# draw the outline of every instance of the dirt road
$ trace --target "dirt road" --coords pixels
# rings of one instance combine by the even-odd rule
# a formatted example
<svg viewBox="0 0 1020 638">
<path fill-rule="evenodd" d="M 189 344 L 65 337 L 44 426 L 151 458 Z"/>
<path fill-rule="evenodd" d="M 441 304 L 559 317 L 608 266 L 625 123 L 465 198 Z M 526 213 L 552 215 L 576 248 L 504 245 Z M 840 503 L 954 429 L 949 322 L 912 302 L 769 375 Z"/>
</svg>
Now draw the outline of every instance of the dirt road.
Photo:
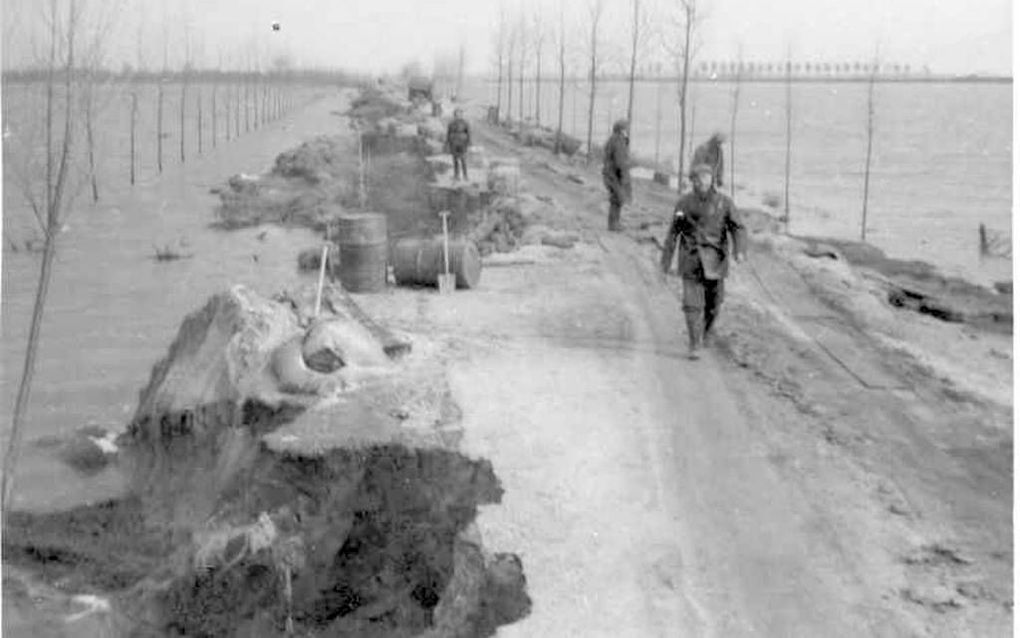
<svg viewBox="0 0 1020 638">
<path fill-rule="evenodd" d="M 571 184 L 536 151 L 516 149 L 495 132 L 479 131 L 489 154 L 524 155 L 526 189 L 559 207 L 559 227 L 580 232 L 587 240 L 572 250 L 533 246 L 514 254 L 515 266 L 486 268 L 482 289 L 445 298 L 409 292 L 401 317 L 407 328 L 446 338 L 456 355 L 450 369 L 454 396 L 463 411 L 464 450 L 491 460 L 507 491 L 502 504 L 483 512 L 477 521 L 488 548 L 518 552 L 524 561 L 535 609 L 529 617 L 500 631 L 504 636 L 801 636 L 1008 635 L 1011 618 L 1010 471 L 1006 463 L 978 482 L 961 479 L 959 459 L 927 438 L 925 414 L 904 415 L 924 402 L 924 394 L 853 389 L 854 378 L 761 318 L 766 295 L 745 265 L 735 273 L 722 329 L 724 343 L 698 362 L 686 361 L 676 280 L 663 280 L 655 269 L 655 249 L 628 236 L 604 233 L 604 201 L 596 178 L 585 172 L 586 185 Z M 969 463 L 970 470 L 1009 453 L 1000 436 Z M 803 376 L 794 393 L 773 373 L 778 365 Z M 748 353 L 771 349 L 787 352 L 784 358 L 747 363 Z M 839 411 L 840 395 L 860 409 Z M 871 420 L 873 431 L 853 433 Z"/>
</svg>

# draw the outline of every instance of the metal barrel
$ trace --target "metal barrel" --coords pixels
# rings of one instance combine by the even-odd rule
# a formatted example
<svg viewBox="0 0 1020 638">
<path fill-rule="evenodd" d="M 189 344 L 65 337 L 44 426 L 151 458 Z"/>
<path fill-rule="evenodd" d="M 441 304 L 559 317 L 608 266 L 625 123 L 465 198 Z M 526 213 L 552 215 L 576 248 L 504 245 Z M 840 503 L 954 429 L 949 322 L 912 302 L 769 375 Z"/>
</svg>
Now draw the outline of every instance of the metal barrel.
<svg viewBox="0 0 1020 638">
<path fill-rule="evenodd" d="M 392 248 L 391 255 L 394 277 L 398 285 L 416 285 L 437 286 L 438 275 L 444 272 L 443 238 L 406 238 L 396 241 Z M 449 243 L 450 274 L 456 274 L 457 288 L 470 289 L 478 286 L 482 269 L 481 258 L 474 243 L 463 239 L 451 239 Z"/>
<path fill-rule="evenodd" d="M 376 213 L 346 213 L 336 218 L 336 241 L 340 253 L 339 264 L 334 264 L 334 272 L 338 275 L 345 290 L 352 292 L 379 292 L 386 288 L 386 272 L 388 252 L 387 231 L 387 219 L 385 215 Z"/>
</svg>

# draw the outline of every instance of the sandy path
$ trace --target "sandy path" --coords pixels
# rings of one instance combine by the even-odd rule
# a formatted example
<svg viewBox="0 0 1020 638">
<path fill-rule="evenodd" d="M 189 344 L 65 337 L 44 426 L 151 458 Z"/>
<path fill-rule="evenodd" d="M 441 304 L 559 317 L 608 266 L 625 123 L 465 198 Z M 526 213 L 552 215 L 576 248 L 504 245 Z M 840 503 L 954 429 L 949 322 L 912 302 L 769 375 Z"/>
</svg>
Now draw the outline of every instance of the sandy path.
<svg viewBox="0 0 1020 638">
<path fill-rule="evenodd" d="M 553 199 L 564 209 L 560 226 L 580 231 L 591 242 L 571 251 L 534 251 L 535 265 L 486 270 L 482 289 L 441 302 L 431 298 L 418 308 L 439 333 L 468 343 L 451 369 L 455 398 L 464 410 L 465 451 L 491 459 L 507 490 L 503 503 L 480 515 L 479 525 L 489 549 L 520 552 L 535 603 L 533 614 L 515 625 L 502 628 L 500 636 L 716 636 L 1002 635 L 1009 622 L 1009 602 L 963 598 L 953 590 L 965 575 L 950 573 L 928 555 L 910 563 L 918 548 L 953 536 L 962 542 L 980 525 L 916 492 L 931 478 L 923 467 L 935 463 L 933 433 L 921 413 L 910 420 L 922 394 L 853 392 L 854 401 L 876 401 L 861 413 L 864 423 L 844 414 L 843 428 L 867 428 L 867 419 L 874 421 L 875 453 L 841 443 L 826 421 L 735 366 L 718 350 L 696 363 L 682 358 L 684 336 L 674 280 L 665 286 L 656 272 L 653 249 L 602 230 L 605 203 L 589 173 L 587 185 L 569 184 L 525 150 L 526 190 Z M 987 518 L 997 548 L 1008 525 L 1008 505 L 986 498 L 967 515 Z M 927 493 L 951 492 L 950 502 L 969 499 L 980 485 L 957 485 L 947 464 Z M 743 304 L 760 302 L 747 269 L 738 271 L 731 282 Z M 817 386 L 838 389 L 841 379 L 825 366 L 807 372 Z M 480 136 L 491 153 L 517 154 L 505 141 L 483 131 Z M 754 341 L 773 337 L 746 325 L 724 326 Z M 894 455 L 934 460 L 895 468 Z M 999 563 L 971 571 L 987 580 Z M 944 613 L 962 601 L 968 612 Z"/>
<path fill-rule="evenodd" d="M 464 412 L 465 450 L 492 460 L 508 491 L 503 504 L 484 513 L 478 523 L 489 547 L 521 552 L 536 608 L 530 617 L 502 631 L 506 636 L 858 635 L 875 620 L 862 607 L 878 604 L 863 587 L 831 527 L 820 523 L 812 502 L 774 471 L 771 444 L 740 407 L 713 357 L 692 363 L 683 358 L 678 305 L 650 271 L 629 258 L 628 239 L 605 239 L 606 252 L 593 248 L 586 258 L 544 266 L 546 273 L 493 272 L 486 285 L 507 291 L 505 313 L 512 316 L 515 293 L 530 288 L 536 298 L 556 301 L 520 310 L 517 320 L 487 325 L 497 339 L 453 366 L 453 391 Z M 470 310 L 455 312 L 458 322 L 467 319 Z"/>
</svg>

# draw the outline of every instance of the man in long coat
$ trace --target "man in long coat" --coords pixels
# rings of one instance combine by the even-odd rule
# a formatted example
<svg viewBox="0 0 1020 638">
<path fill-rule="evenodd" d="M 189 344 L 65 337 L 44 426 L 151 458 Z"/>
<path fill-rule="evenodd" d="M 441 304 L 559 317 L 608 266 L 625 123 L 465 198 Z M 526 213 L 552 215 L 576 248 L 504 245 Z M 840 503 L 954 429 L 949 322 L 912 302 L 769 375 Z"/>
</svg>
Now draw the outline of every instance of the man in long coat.
<svg viewBox="0 0 1020 638">
<path fill-rule="evenodd" d="M 692 160 L 692 165 L 706 164 L 712 167 L 714 172 L 714 181 L 716 188 L 721 189 L 723 186 L 724 162 L 722 145 L 725 140 L 725 136 L 719 132 L 715 132 L 708 140 L 696 148 Z"/>
<path fill-rule="evenodd" d="M 676 205 L 662 255 L 661 266 L 664 273 L 669 273 L 674 251 L 678 252 L 677 262 L 678 272 L 683 284 L 683 308 L 688 332 L 689 358 L 697 359 L 706 337 L 711 335 L 723 301 L 725 279 L 729 266 L 729 245 L 732 240 L 734 261 L 740 262 L 746 255 L 746 231 L 732 200 L 724 194 L 716 192 L 713 182 L 715 168 L 705 163 L 693 166 L 691 173 L 694 180 L 694 190 L 682 196 Z"/>
<path fill-rule="evenodd" d="M 454 110 L 454 117 L 448 125 L 447 138 L 447 146 L 452 156 L 454 167 L 454 180 L 460 180 L 461 173 L 466 181 L 467 179 L 466 154 L 471 144 L 470 128 L 468 123 L 463 117 L 463 112 L 460 108 Z"/>
<path fill-rule="evenodd" d="M 608 230 L 617 231 L 621 230 L 620 221 L 621 209 L 623 205 L 630 202 L 631 192 L 629 146 L 629 123 L 625 120 L 618 120 L 613 127 L 613 133 L 606 143 L 604 150 L 603 179 L 609 195 Z"/>
</svg>

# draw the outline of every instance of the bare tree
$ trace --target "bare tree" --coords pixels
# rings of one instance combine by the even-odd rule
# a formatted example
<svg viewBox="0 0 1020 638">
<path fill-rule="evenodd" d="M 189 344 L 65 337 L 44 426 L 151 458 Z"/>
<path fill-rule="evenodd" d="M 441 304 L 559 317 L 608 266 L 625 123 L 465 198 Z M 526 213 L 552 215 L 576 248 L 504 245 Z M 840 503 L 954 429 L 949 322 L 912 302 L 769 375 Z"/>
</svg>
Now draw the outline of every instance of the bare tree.
<svg viewBox="0 0 1020 638">
<path fill-rule="evenodd" d="M 868 205 L 872 151 L 873 147 L 875 106 L 874 101 L 875 80 L 879 70 L 879 57 L 878 46 L 876 45 L 875 54 L 869 77 L 868 86 L 867 109 L 867 143 L 862 214 L 860 236 L 861 242 L 866 241 Z"/>
<path fill-rule="evenodd" d="M 526 34 L 525 15 L 522 7 L 519 14 L 518 21 L 518 27 L 520 36 L 519 41 L 518 75 L 519 87 L 518 118 L 522 126 L 524 122 L 524 107 L 525 97 L 524 93 L 525 79 L 525 70 L 526 60 L 529 48 L 529 41 Z"/>
<path fill-rule="evenodd" d="M 506 54 L 508 34 L 507 33 L 507 18 L 505 6 L 501 1 L 499 13 L 498 32 L 496 44 L 497 54 L 497 89 L 496 120 L 497 124 L 501 119 L 502 107 L 503 61 Z"/>
<path fill-rule="evenodd" d="M 73 115 L 76 96 L 74 82 L 76 37 L 80 18 L 80 9 L 74 0 L 69 0 L 65 22 L 61 22 L 58 0 L 49 0 L 47 18 L 49 29 L 49 52 L 46 62 L 47 77 L 46 82 L 45 141 L 43 148 L 45 171 L 41 198 L 31 184 L 24 184 L 24 192 L 44 234 L 43 256 L 33 309 L 23 369 L 15 404 L 11 431 L 5 456 L 1 487 L 3 520 L 6 521 L 11 502 L 25 414 L 30 394 L 47 293 L 57 249 L 57 242 L 70 200 L 68 188 L 70 179 L 72 148 L 74 141 Z M 63 134 L 55 147 L 54 140 L 57 112 L 57 67 L 62 67 L 64 100 Z"/>
<path fill-rule="evenodd" d="M 110 36 L 114 22 L 113 17 L 120 9 L 120 2 L 114 2 L 92 5 L 92 11 L 86 14 L 86 2 L 79 0 L 79 30 L 86 34 L 79 61 L 79 73 L 83 80 L 82 98 L 89 180 L 93 202 L 97 202 L 99 198 L 98 179 L 96 165 L 96 137 L 94 121 L 96 111 L 102 105 L 96 103 L 101 99 L 104 105 L 110 99 L 109 95 L 100 96 L 109 86 L 109 82 L 101 84 L 101 73 Z"/>
<path fill-rule="evenodd" d="M 687 136 L 687 105 L 690 71 L 693 62 L 695 42 L 696 27 L 700 18 L 698 11 L 698 0 L 678 0 L 679 16 L 678 25 L 683 32 L 683 36 L 679 50 L 673 49 L 679 70 L 678 77 L 678 89 L 680 120 L 680 133 L 678 159 L 678 190 L 682 192 L 683 186 L 685 143 Z"/>
<path fill-rule="evenodd" d="M 170 22 L 167 13 L 167 5 L 163 4 L 163 11 L 162 39 L 163 55 L 163 66 L 161 76 L 158 82 L 157 109 L 157 165 L 158 171 L 161 175 L 163 169 L 162 158 L 163 132 L 164 88 L 169 62 L 169 36 L 168 31 Z"/>
<path fill-rule="evenodd" d="M 460 43 L 458 54 L 458 69 L 457 73 L 456 96 L 458 101 L 463 101 L 463 81 L 465 62 L 465 46 L 463 42 Z"/>
<path fill-rule="evenodd" d="M 792 74 L 791 51 L 789 45 L 787 51 L 785 89 L 786 87 L 786 146 L 785 169 L 784 192 L 784 222 L 787 229 L 789 229 L 790 213 L 790 185 L 791 169 L 792 147 Z"/>
<path fill-rule="evenodd" d="M 557 133 L 554 148 L 557 155 L 561 152 L 562 148 L 566 74 L 566 33 L 564 9 L 562 2 L 560 5 L 559 28 L 559 35 L 558 39 L 559 51 L 558 57 L 559 63 L 559 95 L 558 116 Z"/>
<path fill-rule="evenodd" d="M 518 45 L 519 33 L 516 24 L 511 30 L 509 37 L 509 50 L 507 58 L 507 84 L 508 88 L 507 105 L 507 114 L 506 121 L 509 123 L 512 119 L 513 93 L 513 75 L 514 55 Z"/>
<path fill-rule="evenodd" d="M 597 75 L 599 68 L 599 27 L 604 10 L 604 0 L 589 0 L 588 7 L 588 12 L 590 31 L 590 36 L 588 44 L 588 59 L 589 63 L 588 76 L 590 87 L 587 132 L 587 158 L 590 163 L 592 156 L 592 143 L 594 119 L 594 111 L 597 86 Z"/>
<path fill-rule="evenodd" d="M 738 46 L 738 55 L 737 70 L 732 93 L 731 123 L 729 140 L 730 148 L 729 158 L 730 174 L 729 178 L 730 190 L 730 196 L 732 199 L 735 195 L 734 173 L 735 175 L 735 148 L 736 128 L 739 106 L 740 92 L 744 68 L 744 64 L 742 54 L 742 46 Z"/>
<path fill-rule="evenodd" d="M 532 15 L 532 26 L 534 42 L 535 60 L 535 115 L 536 125 L 541 125 L 541 90 L 542 68 L 542 56 L 543 46 L 547 36 L 547 30 L 544 24 L 543 16 L 538 8 Z"/>
<path fill-rule="evenodd" d="M 633 0 L 633 18 L 632 27 L 628 95 L 627 118 L 628 122 L 633 122 L 633 116 L 635 77 L 638 65 L 638 60 L 642 53 L 644 46 L 653 34 L 652 12 L 646 9 L 642 12 L 641 0 Z"/>
</svg>

